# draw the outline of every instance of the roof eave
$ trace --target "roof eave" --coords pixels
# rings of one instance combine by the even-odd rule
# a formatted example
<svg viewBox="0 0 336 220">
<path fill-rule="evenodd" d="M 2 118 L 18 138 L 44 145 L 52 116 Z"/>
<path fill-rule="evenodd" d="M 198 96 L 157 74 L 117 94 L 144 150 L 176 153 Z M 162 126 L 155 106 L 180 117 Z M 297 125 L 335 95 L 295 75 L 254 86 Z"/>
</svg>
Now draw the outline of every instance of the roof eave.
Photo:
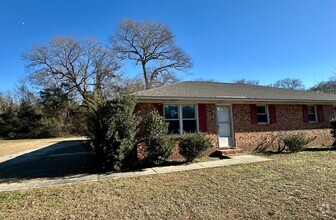
<svg viewBox="0 0 336 220">
<path fill-rule="evenodd" d="M 212 98 L 202 97 L 170 97 L 166 96 L 162 97 L 158 96 L 138 96 L 138 100 L 142 100 L 144 101 L 146 100 L 150 101 L 151 100 L 156 101 L 160 100 L 169 101 L 209 101 L 214 102 L 212 101 L 241 102 L 263 102 L 282 103 L 331 103 L 336 104 L 336 100 L 324 100 L 304 99 L 266 99 L 246 98 L 226 98 L 216 97 Z"/>
</svg>

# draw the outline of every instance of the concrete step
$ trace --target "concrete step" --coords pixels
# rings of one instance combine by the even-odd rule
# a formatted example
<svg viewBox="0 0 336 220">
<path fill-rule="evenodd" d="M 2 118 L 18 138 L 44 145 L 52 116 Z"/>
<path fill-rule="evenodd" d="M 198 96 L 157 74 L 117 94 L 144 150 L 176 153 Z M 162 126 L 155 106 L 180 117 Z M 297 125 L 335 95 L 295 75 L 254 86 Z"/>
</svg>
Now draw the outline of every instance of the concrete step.
<svg viewBox="0 0 336 220">
<path fill-rule="evenodd" d="M 217 150 L 218 154 L 222 155 L 223 156 L 231 156 L 242 155 L 244 154 L 244 150 L 243 149 L 235 148 L 221 148 L 223 149 L 219 149 Z"/>
</svg>

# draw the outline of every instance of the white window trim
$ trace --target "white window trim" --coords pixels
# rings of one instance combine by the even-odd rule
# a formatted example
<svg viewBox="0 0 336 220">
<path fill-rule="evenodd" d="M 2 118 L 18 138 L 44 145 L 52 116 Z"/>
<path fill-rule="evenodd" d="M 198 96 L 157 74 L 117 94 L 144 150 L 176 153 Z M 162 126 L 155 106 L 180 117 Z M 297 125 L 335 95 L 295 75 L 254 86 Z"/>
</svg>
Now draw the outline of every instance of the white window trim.
<svg viewBox="0 0 336 220">
<path fill-rule="evenodd" d="M 258 120 L 257 124 L 270 124 L 269 114 L 269 110 L 268 105 L 257 105 L 257 107 L 265 107 L 267 118 L 267 122 L 259 122 Z M 264 115 L 264 113 L 262 114 L 258 113 L 258 110 L 257 113 L 257 121 L 258 119 L 258 115 Z"/>
<path fill-rule="evenodd" d="M 315 121 L 310 121 L 309 118 L 309 109 L 307 110 L 308 122 L 309 123 L 317 123 L 318 122 L 317 111 L 316 105 L 308 105 L 308 109 L 310 107 L 314 107 Z"/>
<path fill-rule="evenodd" d="M 183 134 L 183 120 L 196 120 L 196 133 L 199 132 L 199 125 L 198 108 L 198 104 L 178 104 L 168 103 L 164 103 L 163 106 L 163 116 L 165 117 L 165 106 L 168 105 L 173 105 L 178 106 L 178 119 L 167 119 L 165 118 L 165 121 L 179 121 L 179 128 L 180 126 L 179 134 L 175 133 L 176 134 L 169 134 L 169 136 L 174 136 L 187 135 L 189 134 Z M 195 118 L 189 119 L 183 119 L 182 105 L 183 106 L 189 106 L 187 105 L 191 105 L 195 106 Z"/>
</svg>

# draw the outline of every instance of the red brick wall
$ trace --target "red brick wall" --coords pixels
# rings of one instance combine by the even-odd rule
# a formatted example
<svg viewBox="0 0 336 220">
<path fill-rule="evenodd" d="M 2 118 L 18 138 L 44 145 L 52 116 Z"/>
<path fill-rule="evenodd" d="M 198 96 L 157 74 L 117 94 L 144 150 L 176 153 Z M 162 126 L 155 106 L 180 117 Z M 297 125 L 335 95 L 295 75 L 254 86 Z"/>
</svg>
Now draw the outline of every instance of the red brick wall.
<svg viewBox="0 0 336 220">
<path fill-rule="evenodd" d="M 248 151 L 252 151 L 262 144 L 266 143 L 271 144 L 275 149 L 277 146 L 277 141 L 271 141 L 282 135 L 303 133 L 308 137 L 312 138 L 316 136 L 316 140 L 311 143 L 311 145 L 323 145 L 327 146 L 332 144 L 333 140 L 330 134 L 329 121 L 333 116 L 333 106 L 327 105 L 322 106 L 323 112 L 324 122 L 312 123 L 304 123 L 302 105 L 275 105 L 276 119 L 276 124 L 251 124 L 250 104 L 232 104 L 232 112 L 235 146 Z M 206 104 L 207 129 L 208 131 L 206 135 L 213 139 L 213 148 L 205 154 L 209 154 L 218 148 L 217 128 L 216 109 L 216 104 Z M 137 106 L 137 110 L 143 116 L 149 112 L 155 110 L 156 104 L 140 103 Z M 178 153 L 178 144 L 173 154 L 169 159 L 173 160 L 176 159 L 180 160 L 183 158 Z"/>
<path fill-rule="evenodd" d="M 207 104 L 206 107 L 207 123 L 208 132 L 209 134 L 213 134 L 217 135 L 217 124 L 216 109 L 216 105 L 214 104 Z"/>
<path fill-rule="evenodd" d="M 139 113 L 141 116 L 145 116 L 148 113 L 155 110 L 157 109 L 155 107 L 158 105 L 154 103 L 138 103 L 136 106 L 135 111 Z"/>
<path fill-rule="evenodd" d="M 303 133 L 309 137 L 317 137 L 315 141 L 310 144 L 315 145 L 329 145 L 333 142 L 330 134 L 329 121 L 333 116 L 333 106 L 327 105 L 322 106 L 323 112 L 324 122 L 312 123 L 303 123 L 303 114 L 302 105 L 275 105 L 276 117 L 276 124 L 251 124 L 250 106 L 246 104 L 232 104 L 233 120 L 233 124 L 235 136 L 235 144 L 237 148 L 241 148 L 247 150 L 253 150 L 261 144 L 265 142 L 271 143 L 274 138 L 280 135 Z M 273 147 L 277 147 L 277 143 L 273 143 Z"/>
<path fill-rule="evenodd" d="M 136 105 L 135 112 L 142 117 L 145 117 L 149 112 L 157 110 L 156 108 L 161 107 L 156 103 L 139 103 Z M 140 134 L 143 133 L 145 128 L 143 124 L 141 122 L 140 127 Z M 160 112 L 158 109 L 158 112 L 162 114 L 162 109 Z"/>
</svg>

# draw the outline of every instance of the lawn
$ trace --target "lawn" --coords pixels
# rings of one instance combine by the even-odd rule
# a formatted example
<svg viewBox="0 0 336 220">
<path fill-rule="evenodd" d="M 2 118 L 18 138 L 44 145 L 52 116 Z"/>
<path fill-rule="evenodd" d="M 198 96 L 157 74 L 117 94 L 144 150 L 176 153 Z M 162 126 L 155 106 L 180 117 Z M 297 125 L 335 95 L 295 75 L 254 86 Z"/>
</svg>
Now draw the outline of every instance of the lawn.
<svg viewBox="0 0 336 220">
<path fill-rule="evenodd" d="M 336 151 L 326 151 L 308 151 L 295 154 L 285 154 L 268 156 L 274 161 L 261 163 L 175 173 L 107 181 L 103 181 L 22 191 L 4 192 L 0 193 L 0 219 L 13 219 L 17 218 L 36 219 L 73 219 L 77 218 L 94 219 L 98 218 L 109 219 L 271 219 L 336 219 Z"/>
</svg>

